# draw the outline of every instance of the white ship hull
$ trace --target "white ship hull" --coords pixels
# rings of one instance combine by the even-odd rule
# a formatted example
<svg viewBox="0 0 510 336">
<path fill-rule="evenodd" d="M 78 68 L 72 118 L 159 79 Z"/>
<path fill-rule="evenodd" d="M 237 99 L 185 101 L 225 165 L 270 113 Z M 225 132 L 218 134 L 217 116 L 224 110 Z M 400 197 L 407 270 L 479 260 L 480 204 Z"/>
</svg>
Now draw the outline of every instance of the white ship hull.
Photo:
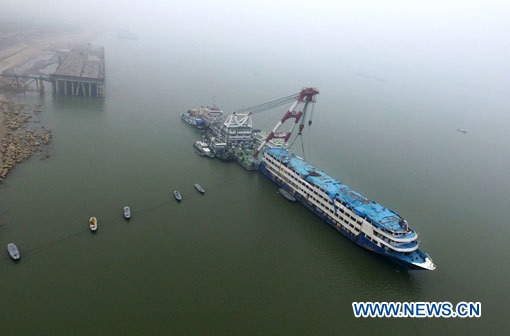
<svg viewBox="0 0 510 336">
<path fill-rule="evenodd" d="M 279 186 L 283 187 L 294 197 L 338 231 L 359 245 L 388 258 L 404 267 L 412 269 L 421 269 L 434 270 L 435 266 L 430 257 L 418 249 L 417 234 L 412 230 L 401 233 L 397 232 L 390 234 L 389 230 L 374 225 L 366 218 L 362 217 L 339 200 L 334 201 L 320 186 L 310 183 L 305 179 L 289 165 L 277 160 L 274 156 L 269 155 L 266 150 L 260 168 L 262 172 Z"/>
</svg>

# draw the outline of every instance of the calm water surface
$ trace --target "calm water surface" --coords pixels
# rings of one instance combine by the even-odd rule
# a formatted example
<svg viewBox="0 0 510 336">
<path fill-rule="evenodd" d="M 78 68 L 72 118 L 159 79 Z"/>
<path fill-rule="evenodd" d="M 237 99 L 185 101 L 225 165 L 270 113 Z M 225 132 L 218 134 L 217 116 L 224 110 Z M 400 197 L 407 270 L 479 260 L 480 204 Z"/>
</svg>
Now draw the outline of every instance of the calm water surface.
<svg viewBox="0 0 510 336">
<path fill-rule="evenodd" d="M 16 242 L 22 251 L 22 262 L 14 265 L 5 254 L 0 260 L 0 327 L 2 334 L 260 334 L 340 334 L 344 332 L 401 335 L 500 333 L 508 329 L 503 311 L 509 280 L 508 215 L 510 181 L 509 116 L 491 118 L 509 103 L 496 92 L 471 91 L 469 85 L 423 84 L 418 74 L 378 79 L 359 74 L 359 69 L 341 62 L 302 70 L 290 64 L 271 63 L 269 59 L 204 56 L 197 47 L 158 44 L 148 38 L 128 42 L 107 36 L 96 41 L 106 49 L 106 99 L 26 95 L 15 98 L 19 102 L 42 105 L 41 123 L 54 131 L 50 160 L 32 159 L 16 168 L 0 188 L 0 243 Z M 240 166 L 197 157 L 190 146 L 200 134 L 178 118 L 183 109 L 215 102 L 227 112 L 290 94 L 307 85 L 319 87 L 320 94 L 313 125 L 305 136 L 305 158 L 355 189 L 406 217 L 420 236 L 421 248 L 432 256 L 438 267 L 435 272 L 408 272 L 354 245 L 303 207 L 285 201 L 270 182 L 260 174 L 243 170 Z M 482 319 L 449 319 L 354 319 L 350 302 L 356 301 L 482 301 Z M 280 109 L 253 117 L 257 127 L 269 129 L 284 111 Z M 88 232 L 88 217 L 99 217 L 99 233 Z M 131 205 L 133 219 L 126 223 L 120 215 L 123 205 Z M 178 188 L 184 200 L 178 205 L 170 193 Z M 192 185 L 198 182 L 208 190 L 204 196 L 197 193 Z M 468 129 L 467 135 L 456 132 L 457 126 Z"/>
</svg>

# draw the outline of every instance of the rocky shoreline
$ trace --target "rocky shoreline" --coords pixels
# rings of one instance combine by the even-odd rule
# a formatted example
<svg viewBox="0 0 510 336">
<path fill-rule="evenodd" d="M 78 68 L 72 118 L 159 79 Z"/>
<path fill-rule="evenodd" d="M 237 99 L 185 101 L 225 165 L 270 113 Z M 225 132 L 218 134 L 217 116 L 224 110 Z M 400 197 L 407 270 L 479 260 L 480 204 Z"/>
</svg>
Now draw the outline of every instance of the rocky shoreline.
<svg viewBox="0 0 510 336">
<path fill-rule="evenodd" d="M 0 96 L 0 120 L 3 120 L 4 135 L 0 142 L 1 161 L 0 170 L 0 183 L 4 181 L 9 172 L 18 164 L 28 159 L 35 153 L 43 159 L 48 158 L 49 154 L 46 146 L 51 142 L 52 134 L 51 130 L 43 127 L 32 130 L 28 128 L 29 121 L 37 114 L 41 112 L 38 105 L 34 106 L 33 114 L 26 111 L 24 104 L 16 104 L 4 96 Z"/>
</svg>

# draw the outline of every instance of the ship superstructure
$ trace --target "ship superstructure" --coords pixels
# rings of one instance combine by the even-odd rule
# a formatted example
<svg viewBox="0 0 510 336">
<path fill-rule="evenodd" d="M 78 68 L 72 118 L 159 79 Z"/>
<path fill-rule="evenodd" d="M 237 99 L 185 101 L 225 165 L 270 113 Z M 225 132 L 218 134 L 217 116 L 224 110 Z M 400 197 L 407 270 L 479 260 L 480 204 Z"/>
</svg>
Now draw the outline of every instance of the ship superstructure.
<svg viewBox="0 0 510 336">
<path fill-rule="evenodd" d="M 229 147 L 234 147 L 249 144 L 253 141 L 252 136 L 253 128 L 251 116 L 251 113 L 238 113 L 234 112 L 225 120 L 221 126 L 221 133 L 220 137 L 226 142 Z"/>
</svg>

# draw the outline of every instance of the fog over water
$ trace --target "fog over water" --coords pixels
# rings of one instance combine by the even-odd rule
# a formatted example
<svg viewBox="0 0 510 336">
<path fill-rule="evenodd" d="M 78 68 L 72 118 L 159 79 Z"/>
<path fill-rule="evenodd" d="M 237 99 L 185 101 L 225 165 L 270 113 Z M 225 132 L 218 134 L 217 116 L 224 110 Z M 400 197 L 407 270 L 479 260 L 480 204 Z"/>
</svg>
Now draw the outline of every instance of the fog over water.
<svg viewBox="0 0 510 336">
<path fill-rule="evenodd" d="M 13 22 L 51 27 L 78 27 L 102 31 L 92 43 L 105 46 L 106 64 L 105 100 L 87 100 L 82 97 L 16 96 L 17 103 L 42 104 L 41 120 L 55 132 L 49 161 L 30 160 L 18 166 L 0 188 L 0 245 L 15 239 L 23 249 L 34 249 L 19 265 L 0 258 L 0 269 L 6 269 L 0 297 L 7 304 L 0 311 L 0 322 L 11 332 L 35 333 L 40 325 L 55 326 L 54 332 L 161 334 L 173 331 L 179 334 L 337 334 L 348 330 L 360 334 L 375 332 L 394 335 L 502 333 L 508 329 L 504 314 L 508 285 L 510 177 L 510 1 L 107 1 L 0 1 L 0 22 Z M 352 244 L 303 207 L 288 204 L 277 195 L 274 185 L 260 174 L 246 172 L 236 165 L 196 157 L 190 145 L 201 135 L 179 120 L 180 112 L 215 101 L 226 113 L 295 93 L 307 85 L 320 90 L 312 127 L 306 129 L 305 158 L 362 194 L 400 213 L 420 235 L 420 248 L 431 255 L 438 267 L 434 272 L 406 272 Z M 482 301 L 482 319 L 353 319 L 351 301 Z M 88 232 L 46 247 L 47 243 L 81 230 L 92 213 L 98 216 L 101 232 L 91 238 Z M 281 108 L 253 116 L 256 128 L 271 129 L 285 109 Z M 118 217 L 120 207 L 129 201 L 134 210 L 131 223 L 100 224 Z M 117 39 L 117 32 L 125 28 L 139 36 L 136 41 Z M 179 186 L 185 199 L 178 205 L 170 201 L 170 191 Z M 202 198 L 192 192 L 192 184 L 200 181 L 208 191 Z M 82 317 L 96 309 L 99 313 L 95 323 L 85 323 Z"/>
<path fill-rule="evenodd" d="M 509 29 L 510 4 L 505 1 L 365 1 L 223 1 L 102 1 L 96 0 L 71 2 L 63 0 L 51 1 L 51 5 L 45 1 L 32 0 L 28 1 L 3 1 L 1 14 L 4 19 L 22 22 L 41 21 L 70 24 L 116 30 L 129 29 L 146 38 L 150 37 L 170 47 L 191 48 L 197 51 L 215 50 L 207 53 L 207 57 L 217 57 L 227 63 L 237 59 L 241 62 L 252 65 L 252 70 L 259 74 L 261 64 L 279 69 L 288 76 L 293 72 L 301 72 L 312 78 L 323 77 L 326 72 L 332 77 L 350 72 L 367 74 L 393 82 L 412 80 L 422 89 L 439 90 L 446 95 L 467 93 L 468 97 L 451 96 L 463 102 L 468 98 L 492 102 L 508 89 L 510 43 L 506 37 Z M 475 110 L 474 101 L 464 103 Z M 474 98 L 470 91 L 478 91 L 480 95 Z"/>
</svg>

